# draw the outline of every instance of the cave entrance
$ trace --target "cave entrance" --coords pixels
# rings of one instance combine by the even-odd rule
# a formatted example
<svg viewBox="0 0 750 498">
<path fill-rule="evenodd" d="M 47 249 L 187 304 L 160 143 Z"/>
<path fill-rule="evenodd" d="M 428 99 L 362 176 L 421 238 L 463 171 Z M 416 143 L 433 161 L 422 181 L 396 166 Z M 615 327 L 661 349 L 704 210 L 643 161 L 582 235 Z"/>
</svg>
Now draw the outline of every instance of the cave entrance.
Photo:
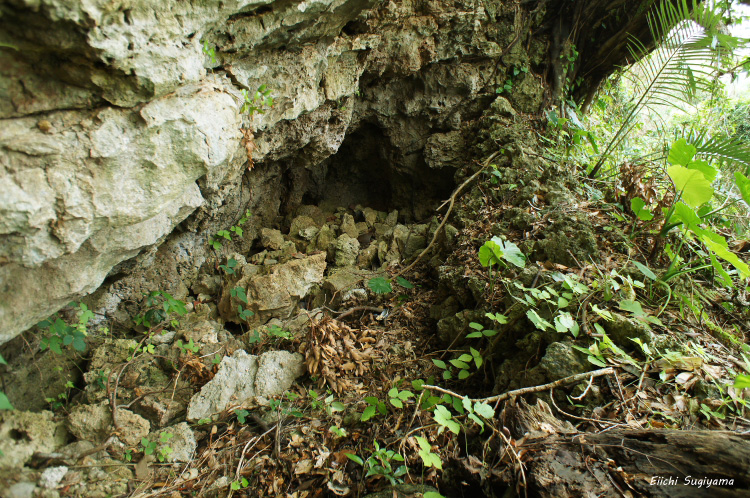
<svg viewBox="0 0 750 498">
<path fill-rule="evenodd" d="M 339 207 L 353 207 L 358 205 L 387 212 L 397 208 L 404 222 L 421 221 L 431 216 L 439 203 L 450 195 L 454 187 L 455 168 L 432 169 L 424 162 L 423 143 L 411 150 L 396 147 L 383 129 L 373 123 L 364 123 L 347 135 L 336 154 L 326 159 L 317 168 L 323 178 L 319 178 L 314 192 L 307 192 L 302 200 L 306 204 L 316 204 L 324 211 L 333 211 Z"/>
</svg>

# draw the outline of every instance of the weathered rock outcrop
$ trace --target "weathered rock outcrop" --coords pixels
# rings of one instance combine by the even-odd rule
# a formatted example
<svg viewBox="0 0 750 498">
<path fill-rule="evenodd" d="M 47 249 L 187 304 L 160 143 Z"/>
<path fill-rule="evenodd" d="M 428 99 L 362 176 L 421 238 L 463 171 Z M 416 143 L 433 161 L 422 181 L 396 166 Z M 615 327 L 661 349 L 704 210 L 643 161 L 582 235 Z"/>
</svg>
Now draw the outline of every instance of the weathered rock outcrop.
<svg viewBox="0 0 750 498">
<path fill-rule="evenodd" d="M 556 0 L 521 6 L 497 0 L 444 3 L 431 1 L 319 0 L 7 0 L 0 3 L 0 343 L 12 337 L 71 300 L 101 289 L 92 302 L 100 312 L 115 313 L 123 301 L 137 301 L 146 278 L 179 297 L 186 295 L 200 267 L 211 257 L 206 240 L 230 226 L 249 208 L 254 215 L 241 244 L 248 248 L 261 227 L 302 203 L 360 204 L 384 211 L 395 207 L 412 218 L 421 218 L 449 193 L 457 163 L 465 159 L 474 138 L 476 119 L 497 96 L 495 90 L 512 78 L 514 90 L 506 95 L 515 112 L 532 113 L 541 109 L 544 78 L 562 78 L 556 61 L 579 40 L 573 35 L 550 48 L 545 34 L 554 29 L 546 13 L 556 10 Z M 572 2 L 585 6 L 588 17 L 568 15 L 598 29 L 637 5 L 607 11 L 605 2 Z M 245 96 L 267 84 L 276 102 L 266 113 L 243 110 Z M 591 38 L 587 25 L 564 26 L 556 37 L 570 33 Z"/>
<path fill-rule="evenodd" d="M 108 274 L 172 264 L 178 275 L 165 283 L 173 292 L 189 283 L 206 257 L 205 238 L 235 221 L 238 201 L 257 208 L 257 223 L 277 214 L 283 204 L 298 205 L 305 198 L 368 196 L 371 204 L 411 204 L 425 210 L 424 199 L 443 191 L 452 171 L 443 150 L 460 141 L 463 121 L 489 102 L 492 83 L 487 62 L 514 34 L 476 28 L 501 14 L 501 6 L 467 12 L 435 6 L 395 2 L 367 12 L 376 2 L 366 0 L 284 1 L 189 1 L 77 2 L 30 1 L 5 2 L 0 7 L 2 20 L 0 62 L 5 69 L 0 77 L 0 175 L 4 186 L 0 202 L 0 341 L 5 341 L 71 300 L 97 290 Z M 251 93 L 266 83 L 277 101 L 266 114 L 241 115 L 243 89 Z M 186 228 L 207 234 L 189 243 L 172 236 L 162 252 L 144 251 L 162 243 L 176 227 L 202 205 L 205 209 L 192 217 Z M 114 286 L 100 305 L 111 312 L 122 299 L 137 295 L 138 285 Z M 250 166 L 241 128 L 256 132 L 251 147 L 256 170 L 246 175 L 246 186 L 239 186 L 239 176 Z M 351 131 L 356 142 L 344 146 L 366 166 L 352 164 L 351 158 L 323 162 L 339 150 Z M 352 187 L 344 191 L 326 179 L 333 173 Z M 241 191 L 251 194 L 240 201 L 228 199 Z M 429 139 L 431 153 L 421 153 Z M 425 191 L 415 197 L 415 186 Z"/>
</svg>

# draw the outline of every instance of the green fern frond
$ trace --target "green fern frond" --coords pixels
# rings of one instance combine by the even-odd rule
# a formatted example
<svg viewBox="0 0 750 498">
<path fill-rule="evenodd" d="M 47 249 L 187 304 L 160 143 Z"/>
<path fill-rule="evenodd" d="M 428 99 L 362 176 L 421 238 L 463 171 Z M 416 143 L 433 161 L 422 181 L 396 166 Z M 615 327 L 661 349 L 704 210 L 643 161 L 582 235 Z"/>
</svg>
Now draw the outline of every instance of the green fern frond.
<svg viewBox="0 0 750 498">
<path fill-rule="evenodd" d="M 746 141 L 739 137 L 722 137 L 720 138 L 709 136 L 706 130 L 690 130 L 686 138 L 687 141 L 695 146 L 697 150 L 697 155 L 712 159 L 722 160 L 740 165 L 745 168 L 745 176 L 750 175 L 750 145 Z"/>
<path fill-rule="evenodd" d="M 721 18 L 719 12 L 703 6 L 693 0 L 689 7 L 687 0 L 681 0 L 676 3 L 664 1 L 649 15 L 649 28 L 658 48 L 650 53 L 645 45 L 636 39 L 632 39 L 628 48 L 632 58 L 639 63 L 642 76 L 630 74 L 637 96 L 622 124 L 589 174 L 590 178 L 596 176 L 610 152 L 619 146 L 636 124 L 636 117 L 644 109 L 652 109 L 658 105 L 681 108 L 686 104 L 690 104 L 698 92 L 711 92 L 717 71 L 717 61 L 725 46 L 717 31 Z"/>
</svg>

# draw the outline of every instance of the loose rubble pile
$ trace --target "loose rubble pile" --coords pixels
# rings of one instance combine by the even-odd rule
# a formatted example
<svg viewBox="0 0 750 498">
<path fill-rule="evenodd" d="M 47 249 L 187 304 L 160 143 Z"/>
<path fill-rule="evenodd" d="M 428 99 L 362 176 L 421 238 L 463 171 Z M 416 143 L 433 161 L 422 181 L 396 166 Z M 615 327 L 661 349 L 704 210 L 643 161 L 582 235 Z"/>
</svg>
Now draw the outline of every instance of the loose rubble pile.
<svg viewBox="0 0 750 498">
<path fill-rule="evenodd" d="M 142 334 L 130 338 L 90 337 L 86 362 L 65 360 L 48 350 L 41 359 L 55 365 L 60 379 L 75 377 L 83 389 L 67 404 L 67 412 L 34 411 L 49 404 L 47 388 L 29 392 L 27 382 L 5 389 L 11 399 L 25 398 L 17 410 L 0 412 L 0 476 L 9 497 L 108 496 L 131 492 L 134 480 L 144 478 L 150 462 L 185 463 L 194 459 L 198 441 L 206 436 L 205 425 L 245 408 L 260 424 L 271 399 L 281 396 L 307 369 L 340 391 L 329 362 L 315 361 L 314 350 L 338 358 L 346 371 L 351 363 L 355 375 L 365 374 L 375 356 L 368 332 L 341 329 L 323 322 L 311 332 L 311 319 L 319 316 L 321 308 L 336 309 L 366 301 L 372 294 L 366 283 L 376 276 L 386 276 L 386 268 L 414 257 L 425 248 L 437 224 L 400 225 L 398 211 L 388 213 L 358 206 L 325 213 L 315 206 L 302 206 L 287 221 L 288 230 L 261 228 L 252 253 L 218 256 L 214 265 L 205 265 L 186 306 L 188 313 L 173 327 L 168 327 L 149 337 Z M 307 360 L 298 352 L 269 349 L 266 341 L 260 354 L 252 354 L 265 339 L 275 337 L 279 346 L 296 344 L 308 334 Z M 139 453 L 147 453 L 142 465 L 120 465 Z M 240 316 L 238 304 L 252 311 L 252 316 Z M 238 287 L 245 290 L 244 300 L 232 291 Z M 231 272 L 217 269 L 232 260 Z M 344 353 L 327 353 L 328 343 Z M 36 372 L 21 368 L 18 372 L 32 377 Z M 76 371 L 83 368 L 86 372 L 76 377 Z"/>
</svg>

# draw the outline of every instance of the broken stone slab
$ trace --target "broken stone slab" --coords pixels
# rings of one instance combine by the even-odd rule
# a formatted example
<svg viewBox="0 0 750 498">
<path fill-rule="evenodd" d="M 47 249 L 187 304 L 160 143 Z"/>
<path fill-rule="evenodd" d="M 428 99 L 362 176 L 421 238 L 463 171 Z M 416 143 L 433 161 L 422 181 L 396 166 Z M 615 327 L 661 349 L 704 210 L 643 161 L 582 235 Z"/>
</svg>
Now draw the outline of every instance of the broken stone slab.
<svg viewBox="0 0 750 498">
<path fill-rule="evenodd" d="M 56 467 L 50 467 L 44 470 L 39 480 L 39 486 L 46 489 L 52 489 L 57 487 L 68 472 L 68 467 L 64 466 L 58 466 Z"/>
<path fill-rule="evenodd" d="M 261 228 L 261 245 L 265 248 L 269 250 L 280 250 L 284 242 L 284 238 L 282 234 L 279 230 L 266 228 Z"/>
<path fill-rule="evenodd" d="M 310 228 L 318 228 L 314 221 L 311 217 L 307 216 L 296 216 L 291 223 L 289 237 L 300 238 L 307 240 L 309 240 L 303 233 L 307 234 Z"/>
<path fill-rule="evenodd" d="M 251 309 L 255 314 L 247 321 L 253 326 L 273 318 L 287 319 L 296 308 L 300 300 L 306 296 L 313 286 L 322 282 L 326 264 L 326 255 L 322 253 L 271 266 L 246 265 L 240 269 L 241 278 L 234 282 L 230 281 L 225 285 L 219 305 L 219 310 L 223 318 L 238 323 L 242 322 L 237 313 L 240 304 L 245 309 Z M 247 304 L 231 293 L 237 286 L 246 290 Z"/>
<path fill-rule="evenodd" d="M 538 366 L 545 373 L 548 380 L 553 381 L 573 375 L 586 372 L 592 370 L 592 365 L 586 361 L 582 354 L 574 348 L 572 344 L 567 342 L 555 342 L 548 346 L 545 353 Z"/>
<path fill-rule="evenodd" d="M 37 452 L 44 453 L 51 453 L 64 445 L 68 434 L 62 421 L 55 421 L 53 412 L 45 411 L 37 413 L 15 410 L 0 412 L 0 468 L 16 468 L 21 467 L 30 460 L 33 454 Z"/>
<path fill-rule="evenodd" d="M 107 401 L 92 405 L 80 405 L 73 408 L 68 416 L 67 422 L 68 430 L 80 440 L 90 441 L 96 443 L 102 443 L 108 438 L 114 428 L 113 425 L 111 407 Z M 150 432 L 150 422 L 142 417 L 126 409 L 117 409 L 118 438 L 128 446 L 136 446 L 144 436 Z"/>
<path fill-rule="evenodd" d="M 149 440 L 157 443 L 157 454 L 160 450 L 160 447 L 165 446 L 169 447 L 172 451 L 166 453 L 165 461 L 173 463 L 180 462 L 188 462 L 192 460 L 197 446 L 197 442 L 193 431 L 186 422 L 182 422 L 173 426 L 167 427 L 149 436 Z M 162 436 L 167 434 L 171 435 L 162 443 Z"/>
<path fill-rule="evenodd" d="M 334 261 L 336 266 L 340 267 L 353 266 L 356 264 L 359 253 L 360 245 L 358 240 L 345 233 L 336 238 L 335 253 Z"/>
<path fill-rule="evenodd" d="M 248 354 L 242 350 L 238 350 L 230 357 L 225 357 L 219 365 L 219 370 L 211 381 L 204 385 L 200 392 L 193 396 L 188 407 L 187 416 L 188 420 L 200 420 L 222 412 L 232 406 L 239 406 L 254 400 L 259 396 L 263 398 L 257 401 L 264 402 L 268 398 L 279 395 L 288 389 L 297 377 L 304 373 L 303 355 L 281 351 L 264 352 L 260 357 Z"/>
<path fill-rule="evenodd" d="M 347 235 L 352 238 L 356 239 L 359 235 L 359 231 L 355 223 L 354 218 L 351 214 L 345 213 L 342 218 L 342 221 L 340 229 L 341 233 Z"/>
</svg>

